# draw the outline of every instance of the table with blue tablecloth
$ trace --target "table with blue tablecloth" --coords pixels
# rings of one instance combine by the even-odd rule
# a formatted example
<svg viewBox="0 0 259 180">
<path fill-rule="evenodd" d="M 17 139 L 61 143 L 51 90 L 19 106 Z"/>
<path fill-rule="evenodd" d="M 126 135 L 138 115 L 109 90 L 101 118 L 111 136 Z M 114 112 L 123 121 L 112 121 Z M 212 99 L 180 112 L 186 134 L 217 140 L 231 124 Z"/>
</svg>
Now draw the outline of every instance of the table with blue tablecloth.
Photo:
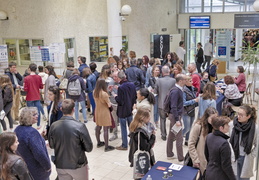
<svg viewBox="0 0 259 180">
<path fill-rule="evenodd" d="M 173 175 L 172 177 L 168 177 L 168 180 L 195 180 L 199 170 L 195 168 L 187 166 L 183 166 L 180 171 L 173 170 Z M 165 162 L 161 161 L 157 161 L 155 165 L 150 169 L 142 179 L 143 180 L 147 180 L 145 179 L 149 176 L 147 175 L 151 175 L 152 179 L 153 180 L 164 180 L 163 177 L 163 170 L 158 170 L 157 167 L 159 166 L 166 167 L 166 170 L 164 171 L 168 171 L 168 168 L 172 163 Z"/>
</svg>

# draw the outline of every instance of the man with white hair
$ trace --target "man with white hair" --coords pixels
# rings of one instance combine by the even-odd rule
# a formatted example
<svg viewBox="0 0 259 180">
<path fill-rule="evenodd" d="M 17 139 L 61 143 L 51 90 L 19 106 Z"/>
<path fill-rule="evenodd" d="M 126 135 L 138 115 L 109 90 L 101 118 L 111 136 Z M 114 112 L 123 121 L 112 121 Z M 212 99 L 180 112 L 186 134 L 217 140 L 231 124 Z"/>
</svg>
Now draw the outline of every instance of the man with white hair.
<svg viewBox="0 0 259 180">
<path fill-rule="evenodd" d="M 154 93 L 158 94 L 158 102 L 155 103 L 159 103 L 158 104 L 160 119 L 160 124 L 161 136 L 162 140 L 166 140 L 167 133 L 166 130 L 166 118 L 167 116 L 165 112 L 164 111 L 164 106 L 163 108 L 165 98 L 170 89 L 174 86 L 175 86 L 175 82 L 176 82 L 174 78 L 170 77 L 170 68 L 166 65 L 162 67 L 162 78 L 157 79 L 154 90 Z"/>
</svg>

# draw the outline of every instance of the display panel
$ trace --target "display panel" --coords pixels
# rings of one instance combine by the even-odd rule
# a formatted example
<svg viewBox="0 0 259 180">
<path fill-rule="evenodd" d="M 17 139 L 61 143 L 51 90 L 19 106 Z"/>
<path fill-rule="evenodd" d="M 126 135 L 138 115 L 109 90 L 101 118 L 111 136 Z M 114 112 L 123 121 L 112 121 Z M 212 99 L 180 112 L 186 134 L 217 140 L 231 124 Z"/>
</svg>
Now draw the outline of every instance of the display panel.
<svg viewBox="0 0 259 180">
<path fill-rule="evenodd" d="M 210 21 L 210 16 L 190 16 L 190 29 L 210 29 L 211 19 Z"/>
</svg>

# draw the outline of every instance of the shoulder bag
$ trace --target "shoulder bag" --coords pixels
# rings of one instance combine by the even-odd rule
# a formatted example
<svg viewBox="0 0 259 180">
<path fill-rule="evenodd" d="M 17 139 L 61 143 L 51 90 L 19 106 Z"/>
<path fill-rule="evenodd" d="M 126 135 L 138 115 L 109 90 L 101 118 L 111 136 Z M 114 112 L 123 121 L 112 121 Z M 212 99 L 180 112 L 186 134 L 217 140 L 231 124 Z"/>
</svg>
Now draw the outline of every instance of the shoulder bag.
<svg viewBox="0 0 259 180">
<path fill-rule="evenodd" d="M 184 159 L 184 164 L 185 166 L 189 166 L 193 167 L 193 163 L 189 153 L 189 151 L 188 151 L 185 156 Z M 200 138 L 200 137 L 202 129 L 202 126 L 200 130 L 200 131 L 196 144 L 195 143 L 195 147 L 196 149 Z"/>
<path fill-rule="evenodd" d="M 140 131 L 138 134 L 138 148 L 136 152 L 134 154 L 133 161 L 133 179 L 141 179 L 149 170 L 151 166 L 150 163 L 150 157 L 149 152 L 140 150 Z"/>
<path fill-rule="evenodd" d="M 66 69 L 65 72 L 64 72 L 62 80 L 60 82 L 59 88 L 63 90 L 66 90 L 68 85 L 68 79 L 65 77 L 66 73 Z"/>
</svg>

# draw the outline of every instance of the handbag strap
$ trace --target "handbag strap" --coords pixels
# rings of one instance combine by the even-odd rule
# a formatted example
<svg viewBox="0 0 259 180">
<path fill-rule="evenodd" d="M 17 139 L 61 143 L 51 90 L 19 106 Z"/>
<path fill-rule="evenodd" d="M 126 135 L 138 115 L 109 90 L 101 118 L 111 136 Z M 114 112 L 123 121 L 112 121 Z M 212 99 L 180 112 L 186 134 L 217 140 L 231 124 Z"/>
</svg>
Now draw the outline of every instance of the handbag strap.
<svg viewBox="0 0 259 180">
<path fill-rule="evenodd" d="M 197 148 L 198 143 L 200 139 L 202 128 L 202 127 L 201 125 L 200 132 L 198 138 L 197 142 L 196 140 L 195 148 Z"/>
<path fill-rule="evenodd" d="M 140 150 L 140 131 L 138 134 L 138 146 L 137 150 Z"/>
</svg>

